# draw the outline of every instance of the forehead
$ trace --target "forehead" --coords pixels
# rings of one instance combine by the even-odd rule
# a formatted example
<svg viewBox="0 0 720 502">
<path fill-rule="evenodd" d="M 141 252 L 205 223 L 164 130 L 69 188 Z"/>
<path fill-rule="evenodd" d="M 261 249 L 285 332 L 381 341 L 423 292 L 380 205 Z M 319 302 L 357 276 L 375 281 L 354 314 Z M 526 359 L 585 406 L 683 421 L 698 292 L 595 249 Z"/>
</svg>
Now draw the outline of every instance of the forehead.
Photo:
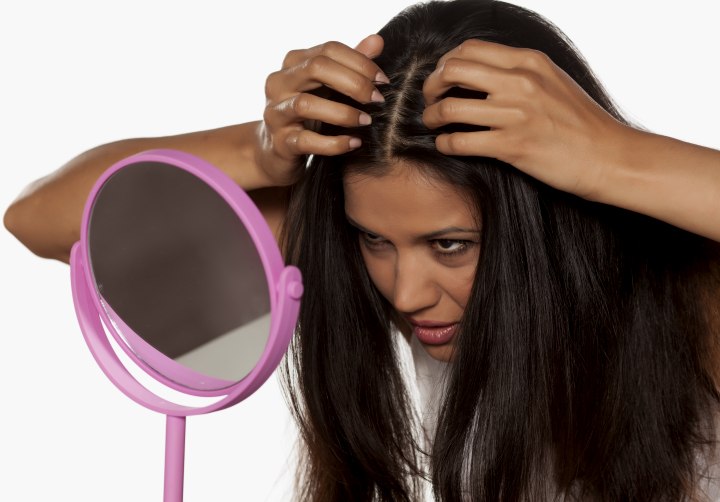
<svg viewBox="0 0 720 502">
<path fill-rule="evenodd" d="M 421 234 L 449 226 L 470 227 L 475 225 L 474 211 L 468 193 L 444 181 L 427 175 L 416 168 L 403 163 L 397 163 L 383 176 L 352 173 L 347 174 L 343 181 L 345 196 L 345 210 L 347 215 L 358 223 L 378 232 L 398 231 Z"/>
</svg>

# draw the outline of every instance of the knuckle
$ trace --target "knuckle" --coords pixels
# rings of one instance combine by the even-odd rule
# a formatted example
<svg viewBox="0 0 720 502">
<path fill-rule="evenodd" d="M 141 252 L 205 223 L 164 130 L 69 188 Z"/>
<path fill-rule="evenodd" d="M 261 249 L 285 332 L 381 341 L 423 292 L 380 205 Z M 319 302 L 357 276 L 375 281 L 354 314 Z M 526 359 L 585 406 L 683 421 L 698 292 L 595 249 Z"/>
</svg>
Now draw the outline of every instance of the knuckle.
<svg viewBox="0 0 720 502">
<path fill-rule="evenodd" d="M 302 131 L 295 133 L 291 134 L 287 134 L 284 138 L 284 143 L 287 149 L 291 151 L 299 151 L 302 147 L 303 140 L 302 137 Z"/>
<path fill-rule="evenodd" d="M 450 134 L 447 138 L 447 144 L 450 150 L 456 152 L 463 152 L 466 145 L 466 141 L 464 135 L 454 134 Z"/>
<path fill-rule="evenodd" d="M 297 58 L 300 51 L 298 50 L 291 50 L 286 53 L 282 63 L 282 67 L 285 68 L 291 65 L 293 61 L 295 61 Z"/>
<path fill-rule="evenodd" d="M 350 89 L 359 96 L 366 98 L 370 96 L 375 88 L 368 80 L 359 75 L 352 75 L 350 79 Z"/>
<path fill-rule="evenodd" d="M 311 153 L 313 148 L 312 135 L 310 131 L 304 129 L 293 135 L 294 147 L 295 151 L 300 154 Z"/>
<path fill-rule="evenodd" d="M 306 116 L 312 107 L 312 103 L 309 95 L 305 93 L 296 95 L 292 99 L 291 108 L 296 115 L 301 116 Z"/>
<path fill-rule="evenodd" d="M 306 64 L 306 68 L 309 72 L 311 76 L 316 78 L 320 75 L 324 74 L 328 66 L 329 62 L 329 57 L 322 55 L 317 55 L 308 60 Z"/>
<path fill-rule="evenodd" d="M 361 73 L 369 78 L 374 79 L 379 69 L 377 65 L 371 60 L 368 59 L 363 61 L 360 67 L 360 73 Z"/>
<path fill-rule="evenodd" d="M 475 39 L 467 39 L 462 42 L 457 48 L 459 54 L 466 54 L 476 49 L 480 42 Z"/>
<path fill-rule="evenodd" d="M 336 54 L 342 47 L 344 45 L 337 41 L 327 41 L 321 45 L 320 53 L 324 55 L 329 55 Z"/>
<path fill-rule="evenodd" d="M 265 95 L 268 99 L 275 94 L 277 88 L 278 82 L 280 79 L 280 71 L 269 74 L 265 81 L 264 91 Z"/>
<path fill-rule="evenodd" d="M 530 96 L 535 96 L 540 93 L 543 88 L 543 84 L 541 78 L 537 75 L 533 73 L 527 72 L 523 72 L 518 75 L 517 80 L 517 85 L 519 89 L 524 93 Z"/>
<path fill-rule="evenodd" d="M 532 113 L 526 107 L 522 106 L 518 106 L 512 110 L 511 114 L 513 119 L 516 123 L 523 124 L 527 124 L 531 121 Z"/>
<path fill-rule="evenodd" d="M 522 65 L 527 68 L 534 70 L 539 70 L 546 66 L 549 62 L 549 58 L 544 52 L 534 49 L 524 49 L 524 52 L 522 60 Z"/>
<path fill-rule="evenodd" d="M 464 65 L 462 59 L 456 58 L 450 58 L 445 61 L 443 71 L 445 74 L 451 77 L 461 72 Z"/>
<path fill-rule="evenodd" d="M 451 98 L 447 98 L 438 103 L 436 111 L 437 111 L 437 115 L 441 122 L 446 122 L 452 120 L 457 110 L 457 103 L 455 99 Z"/>
</svg>

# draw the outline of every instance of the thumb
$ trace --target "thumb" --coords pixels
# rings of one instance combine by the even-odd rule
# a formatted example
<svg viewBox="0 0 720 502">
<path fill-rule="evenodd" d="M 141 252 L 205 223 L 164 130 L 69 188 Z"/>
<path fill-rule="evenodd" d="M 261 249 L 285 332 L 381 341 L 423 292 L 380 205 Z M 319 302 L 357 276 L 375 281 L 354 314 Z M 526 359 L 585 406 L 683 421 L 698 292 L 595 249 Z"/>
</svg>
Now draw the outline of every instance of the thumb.
<svg viewBox="0 0 720 502">
<path fill-rule="evenodd" d="M 384 46 L 384 42 L 381 36 L 376 34 L 371 34 L 358 43 L 354 49 L 371 59 L 377 57 L 381 53 Z"/>
</svg>

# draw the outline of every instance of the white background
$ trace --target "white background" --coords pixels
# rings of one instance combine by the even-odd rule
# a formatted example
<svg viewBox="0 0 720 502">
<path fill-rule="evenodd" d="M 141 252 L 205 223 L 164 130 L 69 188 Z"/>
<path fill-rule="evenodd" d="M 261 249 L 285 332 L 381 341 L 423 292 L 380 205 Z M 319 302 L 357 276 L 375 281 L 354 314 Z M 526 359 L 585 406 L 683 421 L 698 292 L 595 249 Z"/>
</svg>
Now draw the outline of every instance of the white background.
<svg viewBox="0 0 720 502">
<path fill-rule="evenodd" d="M 95 145 L 127 137 L 175 134 L 253 120 L 262 116 L 264 76 L 277 69 L 286 51 L 336 39 L 351 45 L 378 29 L 410 1 L 352 2 L 310 0 L 287 2 L 201 2 L 136 0 L 108 2 L 46 1 L 4 2 L 0 8 L 0 208 L 3 212 L 25 185 L 57 168 L 77 154 Z M 67 265 L 35 257 L 3 229 L 0 233 L 0 337 L 0 501 L 159 501 L 162 495 L 164 418 L 126 399 L 101 373 L 83 342 L 73 310 Z M 578 46 L 604 84 L 629 116 L 656 132 L 720 149 L 720 110 L 718 65 L 720 5 L 715 0 L 679 2 L 608 0 L 602 2 L 527 0 L 517 1 L 556 22 Z M 266 386 L 234 409 L 189 419 L 185 487 L 187 501 L 288 501 L 289 476 L 284 474 L 294 432 L 274 376 Z"/>
</svg>

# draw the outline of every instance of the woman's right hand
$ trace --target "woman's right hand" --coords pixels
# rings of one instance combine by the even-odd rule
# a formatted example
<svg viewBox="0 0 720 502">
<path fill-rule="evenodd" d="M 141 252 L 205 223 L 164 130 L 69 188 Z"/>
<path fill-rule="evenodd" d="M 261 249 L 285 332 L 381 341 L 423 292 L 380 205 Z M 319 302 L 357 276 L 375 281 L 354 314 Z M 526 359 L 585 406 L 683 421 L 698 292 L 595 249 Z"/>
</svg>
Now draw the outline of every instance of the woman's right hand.
<svg viewBox="0 0 720 502">
<path fill-rule="evenodd" d="M 263 118 L 258 127 L 258 146 L 256 163 L 268 178 L 269 184 L 275 186 L 293 185 L 300 177 L 304 169 L 303 155 L 313 154 L 329 156 L 342 154 L 360 146 L 360 140 L 347 135 L 330 136 L 322 135 L 310 129 L 307 125 L 315 121 L 323 122 L 342 127 L 354 127 L 370 124 L 370 116 L 350 106 L 329 100 L 309 92 L 324 86 L 346 95 L 359 103 L 380 102 L 384 99 L 375 86 L 375 82 L 389 83 L 388 78 L 371 59 L 382 53 L 383 41 L 379 35 L 369 35 L 354 49 L 338 42 L 329 42 L 307 49 L 289 51 L 284 60 L 282 69 L 269 75 L 266 81 L 265 92 L 267 100 Z"/>
</svg>

